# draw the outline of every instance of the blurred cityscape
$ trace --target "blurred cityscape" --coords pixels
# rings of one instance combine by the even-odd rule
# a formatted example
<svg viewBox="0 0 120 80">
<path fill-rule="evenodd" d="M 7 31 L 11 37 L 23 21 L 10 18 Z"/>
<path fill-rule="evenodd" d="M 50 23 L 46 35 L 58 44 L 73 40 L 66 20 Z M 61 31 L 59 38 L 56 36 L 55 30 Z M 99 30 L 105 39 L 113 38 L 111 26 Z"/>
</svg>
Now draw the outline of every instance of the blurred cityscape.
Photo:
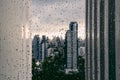
<svg viewBox="0 0 120 80">
<path fill-rule="evenodd" d="M 41 39 L 39 36 L 40 35 L 35 35 L 32 42 L 32 52 L 33 68 L 33 80 L 36 80 L 36 78 L 41 80 L 45 78 L 40 77 L 38 76 L 43 76 L 42 75 L 46 76 L 49 72 L 49 76 L 54 77 L 55 77 L 59 74 L 64 73 L 64 77 L 63 79 L 66 80 L 65 77 L 66 74 L 68 76 L 69 74 L 73 75 L 74 72 L 74 76 L 77 76 L 75 79 L 78 78 L 78 80 L 84 80 L 85 74 L 84 68 L 85 50 L 85 41 L 81 39 L 78 38 L 78 23 L 76 22 L 71 22 L 69 25 L 69 31 L 68 29 L 65 35 L 65 39 L 64 39 L 61 37 L 53 37 L 53 39 L 49 39 L 49 36 L 47 36 L 43 35 Z M 43 72 L 45 71 L 45 67 L 51 70 L 52 69 L 54 69 L 50 72 L 48 71 L 46 72 L 47 74 L 43 74 L 40 72 Z M 51 61 L 50 63 L 48 66 L 45 66 L 43 65 L 48 63 L 45 61 Z M 59 78 L 63 76 L 63 75 L 61 75 L 57 77 Z M 59 61 L 59 63 L 54 63 L 55 62 L 56 62 Z M 72 76 L 71 75 L 71 79 L 73 80 Z M 51 59 L 53 60 L 53 63 L 51 63 L 52 62 Z M 78 76 L 79 73 L 81 76 Z M 52 76 L 52 75 L 50 74 L 55 74 Z M 51 64 L 51 67 L 48 67 L 50 66 Z M 55 64 L 56 66 L 56 67 L 54 66 Z M 58 71 L 56 69 L 57 67 Z M 53 73 L 56 72 L 56 74 Z M 52 80 L 54 79 L 54 78 L 52 78 Z M 38 71 L 37 73 L 35 72 Z"/>
<path fill-rule="evenodd" d="M 32 14 L 31 5 L 31 0 L 1 0 L 0 3 L 0 80 L 120 80 L 120 0 L 43 0 L 35 0 L 33 8 L 34 17 Z M 55 33 L 58 35 L 51 39 L 50 36 L 51 36 Z M 65 38 L 59 37 L 62 33 Z M 32 36 L 37 33 L 39 35 Z M 77 37 L 81 34 L 81 38 Z M 48 35 L 52 32 L 53 31 L 52 35 Z M 86 7 L 81 9 L 84 5 Z M 75 19 L 78 22 L 74 22 Z M 84 26 L 80 24 L 86 24 Z M 85 33 L 82 34 L 84 31 L 85 28 Z M 82 2 L 85 1 L 85 4 Z M 49 27 L 51 30 L 50 32 Z M 69 24 L 69 26 L 66 25 Z"/>
</svg>

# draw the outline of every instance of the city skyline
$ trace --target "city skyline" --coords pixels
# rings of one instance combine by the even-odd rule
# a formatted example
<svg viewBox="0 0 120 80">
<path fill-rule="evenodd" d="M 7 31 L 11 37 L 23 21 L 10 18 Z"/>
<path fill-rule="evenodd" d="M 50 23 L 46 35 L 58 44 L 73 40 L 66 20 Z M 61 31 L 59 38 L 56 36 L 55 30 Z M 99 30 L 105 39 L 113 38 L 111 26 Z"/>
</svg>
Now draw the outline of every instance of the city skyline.
<svg viewBox="0 0 120 80">
<path fill-rule="evenodd" d="M 71 72 L 77 72 L 78 74 L 78 57 L 85 57 L 80 55 L 83 53 L 84 55 L 84 52 L 80 51 L 84 49 L 80 47 L 85 47 L 85 45 L 83 46 L 79 44 L 82 44 L 82 41 L 78 39 L 78 23 L 76 22 L 70 22 L 68 27 L 70 28 L 65 32 L 67 33 L 63 35 L 65 35 L 65 39 L 63 39 L 60 37 L 53 37 L 55 38 L 51 40 L 47 38 L 50 38 L 48 37 L 50 36 L 46 37 L 44 34 L 41 39 L 40 39 L 39 35 L 35 35 L 33 40 L 32 41 L 32 60 L 35 60 L 37 62 L 39 61 L 41 63 L 45 61 L 47 59 L 51 57 L 54 59 L 56 55 L 57 56 L 62 55 L 64 59 L 63 61 L 65 66 L 64 69 L 63 69 L 66 74 L 71 74 Z M 80 67 L 79 69 L 81 69 Z"/>
<path fill-rule="evenodd" d="M 57 80 L 120 80 L 120 23 L 120 0 L 1 0 L 0 3 L 0 80 Z M 84 39 L 86 35 L 86 40 L 78 39 L 78 73 L 74 72 L 69 74 L 65 74 L 65 58 L 63 54 L 65 54 L 65 39 L 61 39 L 58 35 L 64 36 L 66 31 L 69 30 L 69 23 L 72 21 L 77 21 L 79 30 L 78 34 L 84 36 Z M 73 53 L 75 54 L 76 39 L 74 35 L 71 31 L 69 35 L 73 37 L 68 37 L 70 42 L 70 47 L 68 51 L 74 51 Z M 39 54 L 38 52 L 42 52 L 47 51 L 49 57 L 45 58 L 44 62 L 42 64 L 32 58 L 39 59 Z M 56 37 L 51 40 L 47 38 L 48 46 L 46 46 L 46 39 L 45 42 L 41 37 L 40 40 L 38 35 L 35 39 L 30 37 L 34 35 L 32 34 L 37 34 L 41 36 L 44 35 L 49 37 L 55 34 Z M 71 61 L 70 64 L 73 63 L 73 60 L 70 60 L 71 58 L 68 59 Z M 38 56 L 32 54 L 33 52 L 37 54 Z M 33 48 L 39 51 L 33 51 Z M 82 26 L 84 23 L 85 27 Z M 84 9 L 81 7 L 85 7 Z M 43 44 L 41 41 L 43 40 Z M 62 53 L 59 55 L 57 54 Z"/>
<path fill-rule="evenodd" d="M 64 39 L 64 35 L 66 31 L 67 29 L 68 31 L 68 29 L 67 25 L 68 26 L 69 22 L 73 21 L 77 21 L 78 23 L 79 30 L 78 31 L 78 37 L 82 37 L 80 38 L 85 39 L 85 1 L 79 0 L 74 0 L 76 1 L 70 0 L 64 0 L 60 1 L 56 0 L 48 1 L 50 0 L 33 0 L 32 3 L 32 28 L 31 26 L 32 34 L 32 39 L 35 34 L 40 34 L 40 36 L 45 35 L 50 36 L 51 39 L 53 35 L 58 36 L 62 36 Z M 78 13 L 81 12 L 80 14 Z"/>
<path fill-rule="evenodd" d="M 60 32 L 61 34 L 58 33 L 58 35 L 53 35 L 57 33 L 51 33 L 52 35 L 49 35 L 49 33 L 46 34 L 46 33 L 42 33 L 40 32 L 39 34 L 37 31 L 36 33 L 32 33 L 32 36 L 31 37 L 33 39 L 35 35 L 39 35 L 39 38 L 42 39 L 42 36 L 46 36 L 47 38 L 51 40 L 57 37 L 60 37 L 61 39 L 65 39 L 65 35 L 67 31 L 66 29 L 64 33 L 63 32 Z M 78 36 L 78 39 L 83 40 L 84 41 L 85 40 L 85 35 L 82 37 L 81 36 Z M 61 35 L 61 34 L 63 34 Z M 79 34 L 78 34 L 79 35 Z"/>
</svg>

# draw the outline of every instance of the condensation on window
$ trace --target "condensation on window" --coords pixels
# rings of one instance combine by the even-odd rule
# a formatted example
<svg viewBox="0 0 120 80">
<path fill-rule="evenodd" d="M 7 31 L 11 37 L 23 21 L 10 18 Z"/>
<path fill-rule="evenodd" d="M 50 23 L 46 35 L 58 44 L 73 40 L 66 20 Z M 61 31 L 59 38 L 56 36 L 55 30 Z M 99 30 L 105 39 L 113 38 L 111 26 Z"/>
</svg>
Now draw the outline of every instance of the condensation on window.
<svg viewBox="0 0 120 80">
<path fill-rule="evenodd" d="M 31 0 L 0 0 L 0 80 L 31 80 L 31 49 L 30 28 L 31 10 Z"/>
</svg>

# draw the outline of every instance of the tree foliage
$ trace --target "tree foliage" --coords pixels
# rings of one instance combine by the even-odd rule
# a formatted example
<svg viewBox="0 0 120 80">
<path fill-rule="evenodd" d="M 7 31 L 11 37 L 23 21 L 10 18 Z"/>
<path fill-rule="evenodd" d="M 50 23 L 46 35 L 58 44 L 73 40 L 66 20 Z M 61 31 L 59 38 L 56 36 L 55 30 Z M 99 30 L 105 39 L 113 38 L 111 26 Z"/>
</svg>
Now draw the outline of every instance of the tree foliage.
<svg viewBox="0 0 120 80">
<path fill-rule="evenodd" d="M 70 74 L 65 74 L 64 69 L 64 63 L 65 65 L 64 61 L 65 63 L 64 59 L 63 54 L 57 54 L 59 55 L 55 55 L 55 57 L 49 57 L 44 60 L 44 62 L 42 62 L 41 67 L 40 66 L 36 66 L 34 59 L 33 62 L 32 71 L 33 77 L 32 75 L 32 80 L 85 80 L 85 76 L 84 73 L 85 75 L 84 68 L 84 60 L 80 55 L 78 58 L 78 68 L 79 72 L 78 73 L 74 73 L 74 72 Z M 39 69 L 40 67 L 42 69 Z"/>
</svg>

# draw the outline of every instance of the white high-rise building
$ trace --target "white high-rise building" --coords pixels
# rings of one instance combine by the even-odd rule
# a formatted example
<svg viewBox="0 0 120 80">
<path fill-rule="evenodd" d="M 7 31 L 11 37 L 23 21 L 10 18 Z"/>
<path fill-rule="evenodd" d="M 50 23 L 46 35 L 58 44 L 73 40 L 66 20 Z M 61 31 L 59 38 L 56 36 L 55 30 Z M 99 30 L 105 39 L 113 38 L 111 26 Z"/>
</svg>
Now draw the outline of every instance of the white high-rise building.
<svg viewBox="0 0 120 80">
<path fill-rule="evenodd" d="M 66 33 L 66 51 L 67 49 L 66 55 L 67 53 L 66 58 L 66 73 L 73 72 L 77 72 L 78 71 L 77 67 L 77 63 L 78 51 L 78 40 L 77 42 L 78 36 L 78 26 L 77 22 L 71 22 L 69 26 L 69 29 Z"/>
<path fill-rule="evenodd" d="M 41 49 L 40 44 L 40 40 L 39 35 L 35 35 L 32 41 L 32 59 L 35 59 L 35 61 L 40 61 L 41 60 L 40 47 Z"/>
<path fill-rule="evenodd" d="M 49 50 L 47 50 L 48 44 L 46 37 L 47 36 L 42 36 L 41 48 L 42 60 L 43 62 L 44 60 L 48 55 L 47 51 Z"/>
</svg>

